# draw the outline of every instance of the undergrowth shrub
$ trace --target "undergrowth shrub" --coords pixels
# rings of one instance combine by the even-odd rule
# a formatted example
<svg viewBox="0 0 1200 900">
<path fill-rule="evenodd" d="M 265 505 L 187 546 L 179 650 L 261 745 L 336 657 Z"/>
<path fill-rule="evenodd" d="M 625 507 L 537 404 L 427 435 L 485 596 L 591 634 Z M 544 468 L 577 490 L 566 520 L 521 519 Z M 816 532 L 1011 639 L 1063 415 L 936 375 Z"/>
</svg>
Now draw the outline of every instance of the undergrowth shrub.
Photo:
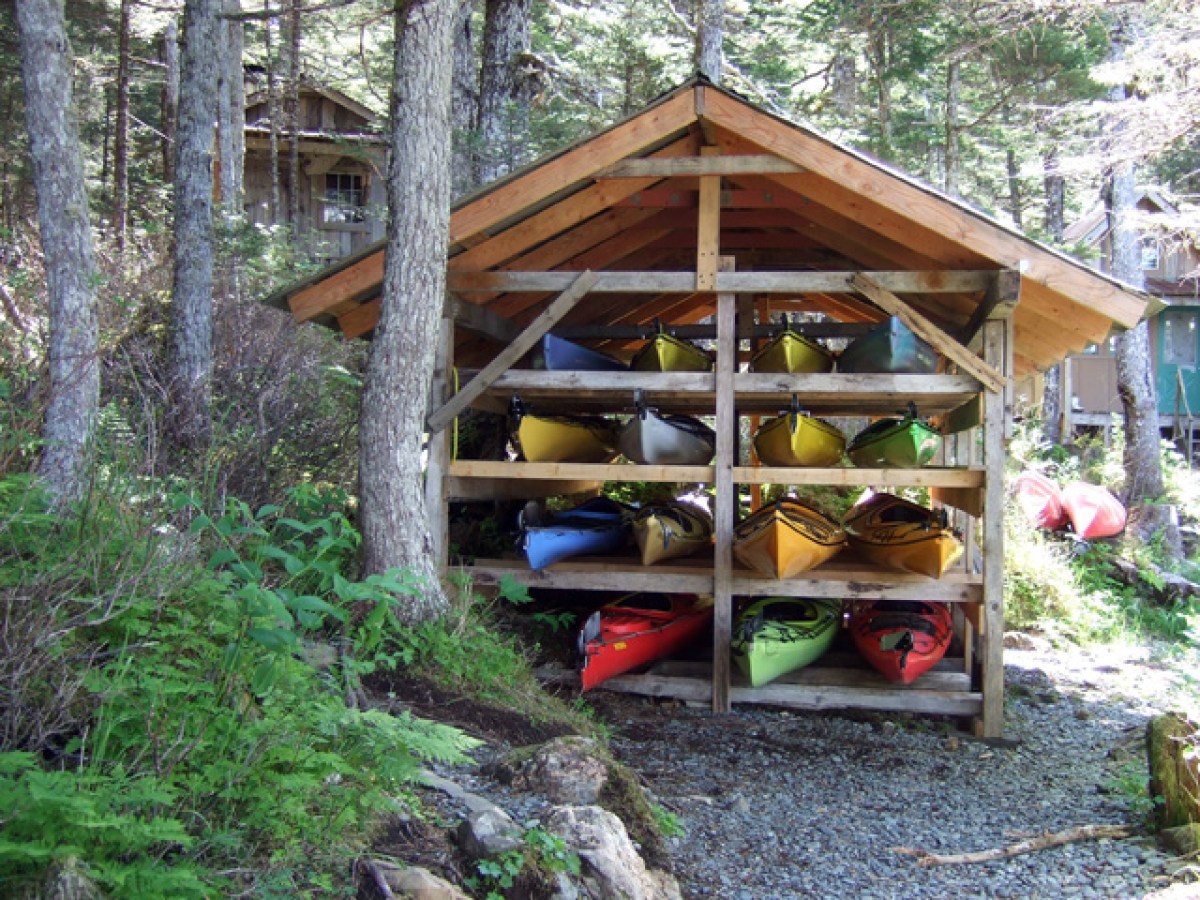
<svg viewBox="0 0 1200 900">
<path fill-rule="evenodd" d="M 175 523 L 186 522 L 186 532 L 150 518 L 132 495 L 96 495 L 75 516 L 56 516 L 29 479 L 0 479 L 0 594 L 5 640 L 24 649 L 22 656 L 0 662 L 0 687 L 39 728 L 6 726 L 0 751 L 0 804 L 5 832 L 0 844 L 0 885 L 36 892 L 36 881 L 49 866 L 78 859 L 88 875 L 112 896 L 179 897 L 247 892 L 292 896 L 345 890 L 331 872 L 343 872 L 381 815 L 396 808 L 423 760 L 458 760 L 473 741 L 454 729 L 405 715 L 392 716 L 346 703 L 362 670 L 391 663 L 384 638 L 396 620 L 395 609 L 414 588 L 402 571 L 360 581 L 346 577 L 358 539 L 343 511 L 345 496 L 302 488 L 284 504 L 254 510 L 236 500 L 209 514 L 191 494 L 174 495 Z M 331 660 L 309 650 L 322 644 L 338 648 Z"/>
</svg>

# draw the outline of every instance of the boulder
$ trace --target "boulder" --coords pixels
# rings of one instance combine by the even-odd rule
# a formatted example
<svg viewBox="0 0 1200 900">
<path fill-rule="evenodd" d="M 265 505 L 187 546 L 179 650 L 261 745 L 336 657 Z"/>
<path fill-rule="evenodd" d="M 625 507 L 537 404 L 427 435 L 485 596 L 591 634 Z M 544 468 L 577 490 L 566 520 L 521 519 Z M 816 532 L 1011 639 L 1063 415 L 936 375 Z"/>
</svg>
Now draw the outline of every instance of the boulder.
<svg viewBox="0 0 1200 900">
<path fill-rule="evenodd" d="M 608 811 L 595 806 L 556 806 L 550 812 L 545 821 L 546 829 L 560 836 L 571 850 L 579 856 L 581 864 L 580 876 L 582 895 L 595 900 L 681 900 L 680 889 L 674 877 L 666 873 L 649 870 L 635 849 L 621 820 Z"/>
<path fill-rule="evenodd" d="M 1159 838 L 1164 847 L 1170 850 L 1177 855 L 1191 857 L 1200 853 L 1200 824 L 1196 823 L 1164 829 L 1159 834 Z"/>
<path fill-rule="evenodd" d="M 397 867 L 387 863 L 376 862 L 377 870 L 381 874 L 389 889 L 397 895 L 415 900 L 470 900 L 470 895 L 462 891 L 459 887 L 420 867 Z"/>
<path fill-rule="evenodd" d="M 477 860 L 498 855 L 509 851 L 522 849 L 524 845 L 522 831 L 510 816 L 495 806 L 489 809 L 472 811 L 459 826 L 456 835 L 460 847 L 469 858 Z"/>
<path fill-rule="evenodd" d="M 515 768 L 512 784 L 519 789 L 539 793 L 558 804 L 580 806 L 595 804 L 609 776 L 610 763 L 592 739 L 578 736 L 567 736 L 553 739 L 537 748 L 530 757 Z"/>
<path fill-rule="evenodd" d="M 1180 713 L 1169 713 L 1154 717 L 1147 726 L 1147 748 L 1150 777 L 1150 795 L 1159 799 L 1157 811 L 1158 825 L 1164 829 L 1200 823 L 1200 726 Z"/>
</svg>

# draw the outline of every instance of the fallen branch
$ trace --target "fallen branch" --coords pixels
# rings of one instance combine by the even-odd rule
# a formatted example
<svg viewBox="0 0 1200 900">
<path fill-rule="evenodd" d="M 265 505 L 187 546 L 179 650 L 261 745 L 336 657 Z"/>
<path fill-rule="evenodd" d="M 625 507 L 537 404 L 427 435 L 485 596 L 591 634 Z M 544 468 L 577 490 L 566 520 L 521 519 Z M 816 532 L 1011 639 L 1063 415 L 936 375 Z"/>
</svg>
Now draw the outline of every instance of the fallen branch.
<svg viewBox="0 0 1200 900">
<path fill-rule="evenodd" d="M 1124 838 L 1130 836 L 1130 829 L 1124 826 L 1106 825 L 1084 825 L 1053 833 L 1048 833 L 1001 848 L 965 853 L 942 855 L 915 848 L 897 847 L 892 849 L 896 852 L 916 857 L 922 867 L 994 861 L 1069 843 L 1087 840 Z"/>
</svg>

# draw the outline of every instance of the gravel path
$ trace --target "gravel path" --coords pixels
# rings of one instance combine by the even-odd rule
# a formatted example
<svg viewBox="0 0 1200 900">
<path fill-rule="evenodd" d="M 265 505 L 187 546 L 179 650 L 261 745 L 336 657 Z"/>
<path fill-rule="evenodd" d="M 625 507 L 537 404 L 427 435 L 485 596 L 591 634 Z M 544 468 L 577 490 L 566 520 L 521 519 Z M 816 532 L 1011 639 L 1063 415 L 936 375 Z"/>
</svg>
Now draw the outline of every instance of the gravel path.
<svg viewBox="0 0 1200 900">
<path fill-rule="evenodd" d="M 838 716 L 741 707 L 725 717 L 704 710 L 623 695 L 596 693 L 594 703 L 613 730 L 612 751 L 641 776 L 656 801 L 676 815 L 685 832 L 669 841 L 684 898 L 775 900 L 793 898 L 1142 898 L 1166 887 L 1179 862 L 1157 849 L 1146 829 L 1145 802 L 1117 783 L 1145 784 L 1144 726 L 1150 716 L 1169 705 L 1196 701 L 1195 682 L 1186 685 L 1179 673 L 1196 668 L 1196 659 L 1158 666 L 1134 651 L 1066 654 L 1041 650 L 1006 650 L 1006 745 L 977 742 L 938 720 L 916 716 Z M 905 847 L 946 854 L 1000 848 L 1043 833 L 1102 823 L 1132 827 L 1132 838 L 1084 841 L 988 863 L 925 867 L 894 848 Z M 529 795 L 514 795 L 478 774 L 455 773 L 469 789 L 483 791 L 522 823 L 536 822 L 545 801 Z M 1193 885 L 1175 896 L 1200 897 L 1200 885 Z"/>
<path fill-rule="evenodd" d="M 1005 737 L 1018 740 L 1017 746 L 1001 747 L 970 740 L 924 717 L 852 718 L 749 709 L 722 718 L 694 709 L 627 705 L 612 744 L 619 757 L 643 775 L 659 802 L 677 814 L 687 833 L 672 842 L 684 897 L 759 898 L 1142 897 L 1166 884 L 1172 861 L 1143 833 L 1144 810 L 1113 782 L 1123 777 L 1135 784 L 1144 771 L 1143 726 L 1156 709 L 1142 697 L 1165 700 L 1177 686 L 1171 673 L 1134 660 L 1006 650 L 1008 693 Z M 1137 836 L 1127 839 L 1080 842 L 986 864 L 922 867 L 894 847 L 951 853 L 999 848 L 1039 833 L 1095 824 L 1132 825 Z"/>
</svg>

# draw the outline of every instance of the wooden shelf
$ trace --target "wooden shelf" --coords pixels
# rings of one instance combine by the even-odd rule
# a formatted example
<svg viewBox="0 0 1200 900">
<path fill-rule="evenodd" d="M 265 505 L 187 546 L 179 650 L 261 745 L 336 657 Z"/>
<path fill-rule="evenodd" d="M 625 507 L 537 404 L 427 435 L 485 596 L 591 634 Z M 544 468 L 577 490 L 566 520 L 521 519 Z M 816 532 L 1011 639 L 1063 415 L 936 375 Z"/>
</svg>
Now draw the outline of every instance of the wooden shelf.
<svg viewBox="0 0 1200 900">
<path fill-rule="evenodd" d="M 847 552 L 815 569 L 786 580 L 777 580 L 736 565 L 732 572 L 732 593 L 737 596 L 787 596 L 854 600 L 885 598 L 972 604 L 982 602 L 982 581 L 979 576 L 955 570 L 936 580 L 919 575 L 882 569 L 864 562 Z M 656 591 L 711 594 L 714 588 L 714 571 L 711 561 L 701 556 L 660 562 L 646 567 L 633 557 L 615 556 L 576 557 L 534 572 L 524 559 L 479 559 L 465 569 L 480 583 L 493 583 L 507 575 L 531 587 L 621 591 Z"/>
<path fill-rule="evenodd" d="M 895 414 L 904 409 L 910 400 L 917 401 L 922 416 L 943 415 L 974 401 L 983 388 L 977 380 L 967 375 L 863 374 L 780 374 L 736 373 L 732 376 L 738 414 L 774 415 L 787 408 L 793 393 L 800 395 L 803 410 L 822 416 L 871 416 Z M 495 411 L 504 410 L 513 395 L 519 395 L 527 405 L 545 412 L 634 412 L 633 391 L 641 390 L 647 404 L 665 411 L 712 415 L 716 400 L 716 373 L 594 372 L 571 372 L 512 369 L 496 379 L 477 405 Z M 461 371 L 460 379 L 465 383 L 473 373 Z"/>
<path fill-rule="evenodd" d="M 758 688 L 749 687 L 741 673 L 736 670 L 731 677 L 730 700 L 736 704 L 756 704 L 807 710 L 825 710 L 850 708 L 959 716 L 977 716 L 982 709 L 982 694 L 970 689 L 970 677 L 965 671 L 965 661 L 960 658 L 947 658 L 911 685 L 898 685 L 889 682 L 873 670 L 818 663 L 791 673 Z M 712 696 L 712 662 L 666 661 L 652 666 L 646 672 L 626 674 L 604 681 L 604 690 L 658 697 L 668 697 L 696 703 L 710 703 Z M 545 668 L 537 673 L 543 681 L 578 686 L 578 673 L 569 670 Z"/>
<path fill-rule="evenodd" d="M 951 488 L 983 488 L 985 471 L 978 467 L 928 467 L 916 469 L 834 467 L 830 468 L 737 467 L 732 470 L 734 483 L 889 487 L 912 486 Z M 601 464 L 567 463 L 539 463 L 479 460 L 456 460 L 449 466 L 450 477 L 502 479 L 583 481 L 614 481 L 713 483 L 716 466 L 652 466 L 627 463 Z"/>
</svg>

